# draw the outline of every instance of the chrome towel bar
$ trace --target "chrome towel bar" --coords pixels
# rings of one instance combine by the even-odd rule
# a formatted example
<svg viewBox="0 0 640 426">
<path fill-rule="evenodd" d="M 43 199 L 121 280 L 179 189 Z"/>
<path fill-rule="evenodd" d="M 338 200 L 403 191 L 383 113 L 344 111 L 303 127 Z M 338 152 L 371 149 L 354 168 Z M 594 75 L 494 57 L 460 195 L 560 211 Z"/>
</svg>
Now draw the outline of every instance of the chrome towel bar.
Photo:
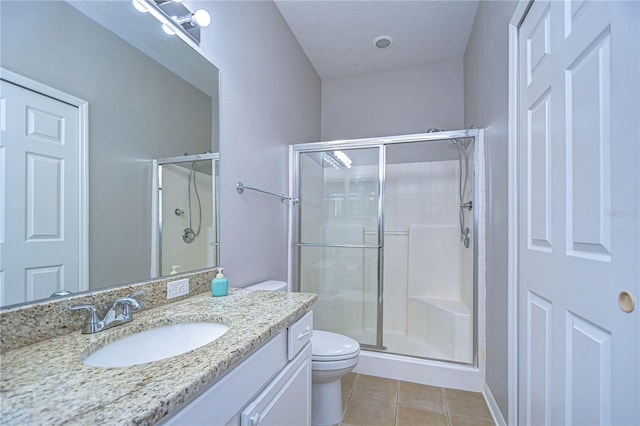
<svg viewBox="0 0 640 426">
<path fill-rule="evenodd" d="M 236 185 L 236 191 L 241 195 L 245 190 L 249 190 L 254 191 L 279 198 L 283 204 L 287 201 L 291 201 L 295 206 L 299 200 L 288 196 L 267 191 L 253 187 L 249 185 L 246 185 L 239 181 Z"/>
</svg>

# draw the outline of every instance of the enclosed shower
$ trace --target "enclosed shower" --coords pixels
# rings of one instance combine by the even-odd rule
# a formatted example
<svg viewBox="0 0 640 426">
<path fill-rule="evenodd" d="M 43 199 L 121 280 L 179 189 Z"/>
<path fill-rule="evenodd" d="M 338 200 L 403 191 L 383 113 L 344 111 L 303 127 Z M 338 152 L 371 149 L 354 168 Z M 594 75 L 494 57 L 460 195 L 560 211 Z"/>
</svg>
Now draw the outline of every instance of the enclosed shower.
<svg viewBox="0 0 640 426">
<path fill-rule="evenodd" d="M 157 276 L 214 266 L 218 264 L 219 255 L 218 228 L 219 156 L 215 153 L 205 153 L 154 160 L 154 173 L 152 187 L 152 196 L 154 203 L 152 223 L 155 225 L 152 233 L 152 276 Z"/>
<path fill-rule="evenodd" d="M 292 279 L 297 290 L 317 293 L 320 299 L 314 306 L 314 327 L 347 335 L 357 340 L 365 349 L 377 354 L 392 354 L 427 361 L 445 361 L 452 364 L 478 368 L 478 252 L 484 248 L 478 227 L 479 211 L 484 206 L 478 190 L 482 130 L 444 131 L 431 129 L 425 134 L 294 145 L 292 151 L 293 192 L 300 202 L 292 210 Z"/>
</svg>

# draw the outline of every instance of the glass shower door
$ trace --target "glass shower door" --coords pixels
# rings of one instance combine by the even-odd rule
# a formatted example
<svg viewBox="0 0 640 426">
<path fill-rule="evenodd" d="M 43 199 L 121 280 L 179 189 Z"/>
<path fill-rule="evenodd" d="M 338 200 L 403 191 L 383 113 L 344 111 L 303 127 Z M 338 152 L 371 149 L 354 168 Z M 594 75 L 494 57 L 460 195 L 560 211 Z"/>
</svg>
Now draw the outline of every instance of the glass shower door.
<svg viewBox="0 0 640 426">
<path fill-rule="evenodd" d="M 379 283 L 382 272 L 380 259 L 382 246 L 381 233 L 382 152 L 381 146 L 372 148 L 315 150 L 298 153 L 298 223 L 296 247 L 297 255 L 297 269 L 296 274 L 300 291 L 317 293 L 319 298 L 314 308 L 314 328 L 344 334 L 367 346 L 382 347 L 382 336 L 380 324 L 382 320 L 381 289 Z"/>
</svg>

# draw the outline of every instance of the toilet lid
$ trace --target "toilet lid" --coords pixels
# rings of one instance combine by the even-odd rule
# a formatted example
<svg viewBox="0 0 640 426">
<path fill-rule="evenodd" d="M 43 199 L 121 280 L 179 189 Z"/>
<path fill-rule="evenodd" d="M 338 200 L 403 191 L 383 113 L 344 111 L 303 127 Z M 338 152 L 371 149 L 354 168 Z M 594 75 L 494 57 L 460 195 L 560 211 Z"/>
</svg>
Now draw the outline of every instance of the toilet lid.
<svg viewBox="0 0 640 426">
<path fill-rule="evenodd" d="M 328 361 L 348 359 L 357 356 L 360 348 L 358 342 L 346 336 L 340 334 L 324 331 L 314 330 L 311 340 L 312 344 L 312 360 L 317 361 Z"/>
</svg>

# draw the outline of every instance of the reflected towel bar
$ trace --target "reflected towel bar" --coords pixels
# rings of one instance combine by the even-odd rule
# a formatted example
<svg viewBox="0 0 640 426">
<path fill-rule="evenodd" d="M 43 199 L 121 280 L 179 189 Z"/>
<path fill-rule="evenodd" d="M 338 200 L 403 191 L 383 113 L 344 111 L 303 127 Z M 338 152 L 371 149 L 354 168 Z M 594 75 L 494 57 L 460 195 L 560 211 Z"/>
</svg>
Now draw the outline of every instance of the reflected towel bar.
<svg viewBox="0 0 640 426">
<path fill-rule="evenodd" d="M 256 188 L 248 185 L 243 184 L 241 181 L 236 184 L 236 190 L 239 194 L 243 194 L 244 190 L 249 190 L 258 192 L 279 198 L 283 204 L 287 201 L 291 201 L 295 206 L 298 202 L 298 199 L 279 194 L 274 193 Z"/>
</svg>

